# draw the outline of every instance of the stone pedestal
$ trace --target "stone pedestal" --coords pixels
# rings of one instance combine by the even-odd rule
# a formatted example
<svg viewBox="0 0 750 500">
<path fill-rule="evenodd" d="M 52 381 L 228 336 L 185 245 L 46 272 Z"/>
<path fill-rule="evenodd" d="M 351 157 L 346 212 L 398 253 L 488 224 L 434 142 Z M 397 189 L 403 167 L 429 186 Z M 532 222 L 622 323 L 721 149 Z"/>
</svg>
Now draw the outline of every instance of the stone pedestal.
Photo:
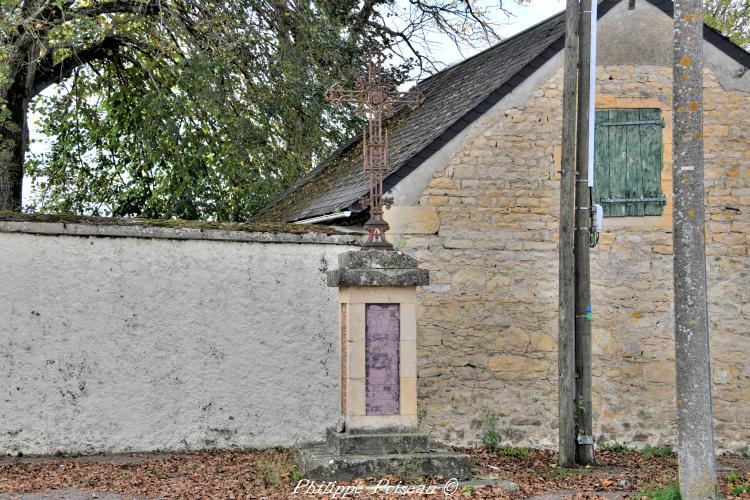
<svg viewBox="0 0 750 500">
<path fill-rule="evenodd" d="M 357 477 L 380 476 L 403 473 L 406 468 L 411 476 L 429 475 L 462 478 L 470 476 L 471 463 L 469 457 L 436 447 L 427 436 L 417 430 L 417 366 L 416 287 L 429 284 L 429 272 L 418 268 L 414 258 L 399 252 L 376 250 L 360 250 L 339 255 L 339 268 L 328 273 L 328 285 L 339 289 L 340 375 L 340 416 L 337 428 L 329 430 L 326 443 L 302 448 L 299 452 L 299 461 L 306 478 L 324 480 L 347 480 Z"/>
<path fill-rule="evenodd" d="M 339 303 L 341 416 L 338 430 L 346 431 L 415 428 L 417 423 L 416 322 L 416 287 L 429 284 L 428 271 L 418 268 L 414 259 L 402 253 L 387 251 L 355 251 L 340 255 L 338 269 L 329 273 L 329 286 L 339 287 Z"/>
</svg>

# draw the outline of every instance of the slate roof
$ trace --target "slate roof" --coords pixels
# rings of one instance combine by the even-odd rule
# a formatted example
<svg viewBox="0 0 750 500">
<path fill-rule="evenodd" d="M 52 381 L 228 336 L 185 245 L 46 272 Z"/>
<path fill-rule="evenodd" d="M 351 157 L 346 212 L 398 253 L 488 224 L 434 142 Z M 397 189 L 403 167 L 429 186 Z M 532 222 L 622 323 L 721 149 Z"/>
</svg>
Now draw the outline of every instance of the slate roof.
<svg viewBox="0 0 750 500">
<path fill-rule="evenodd" d="M 426 98 L 414 112 L 404 107 L 386 122 L 389 133 L 390 169 L 384 180 L 384 191 L 389 190 L 449 141 L 478 118 L 564 47 L 565 16 L 563 12 L 433 76 L 416 85 Z M 347 210 L 360 211 L 359 199 L 368 193 L 368 180 L 362 170 L 361 136 L 356 136 L 253 217 L 253 220 L 282 221 L 290 222 Z M 746 67 L 750 67 L 750 54 L 737 46 L 717 31 L 705 25 L 704 37 Z M 621 0 L 601 0 L 599 7 L 599 18 L 605 14 Z M 648 0 L 671 16 L 673 5 L 671 0 Z"/>
</svg>

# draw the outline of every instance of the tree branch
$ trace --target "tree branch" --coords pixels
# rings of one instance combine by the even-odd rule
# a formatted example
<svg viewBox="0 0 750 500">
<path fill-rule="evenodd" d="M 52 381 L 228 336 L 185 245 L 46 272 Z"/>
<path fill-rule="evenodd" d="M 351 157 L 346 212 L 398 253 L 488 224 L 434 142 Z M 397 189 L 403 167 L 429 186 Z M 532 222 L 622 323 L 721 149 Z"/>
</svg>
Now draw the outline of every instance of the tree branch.
<svg viewBox="0 0 750 500">
<path fill-rule="evenodd" d="M 30 93 L 32 98 L 51 85 L 61 82 L 71 76 L 76 68 L 92 61 L 110 58 L 123 46 L 131 42 L 122 37 L 114 35 L 107 35 L 98 44 L 73 51 L 73 54 L 54 64 L 52 51 L 39 61 L 33 84 Z"/>
<path fill-rule="evenodd" d="M 151 15 L 159 13 L 162 9 L 160 0 L 112 0 L 107 2 L 95 3 L 86 7 L 81 7 L 69 10 L 69 14 L 90 17 L 107 14 L 128 13 L 146 15 Z"/>
<path fill-rule="evenodd" d="M 375 11 L 375 6 L 378 0 L 364 0 L 362 7 L 354 18 L 355 21 L 349 36 L 349 42 L 355 42 L 360 38 L 365 27 Z"/>
</svg>

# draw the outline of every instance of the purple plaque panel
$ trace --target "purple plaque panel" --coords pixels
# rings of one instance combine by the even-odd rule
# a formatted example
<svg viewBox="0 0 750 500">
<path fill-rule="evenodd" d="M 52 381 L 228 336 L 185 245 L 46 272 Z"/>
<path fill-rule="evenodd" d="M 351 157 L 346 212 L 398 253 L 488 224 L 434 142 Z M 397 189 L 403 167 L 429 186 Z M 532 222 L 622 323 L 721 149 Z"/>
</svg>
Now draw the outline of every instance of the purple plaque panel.
<svg viewBox="0 0 750 500">
<path fill-rule="evenodd" d="M 366 415 L 398 415 L 400 411 L 399 344 L 400 340 L 400 304 L 366 304 Z"/>
</svg>

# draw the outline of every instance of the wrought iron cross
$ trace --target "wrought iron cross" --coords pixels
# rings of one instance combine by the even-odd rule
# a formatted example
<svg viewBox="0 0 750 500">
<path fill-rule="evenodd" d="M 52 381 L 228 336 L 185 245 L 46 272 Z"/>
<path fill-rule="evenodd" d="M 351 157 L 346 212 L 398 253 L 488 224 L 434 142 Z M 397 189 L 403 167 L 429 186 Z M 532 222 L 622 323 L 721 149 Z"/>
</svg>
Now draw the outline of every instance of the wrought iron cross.
<svg viewBox="0 0 750 500">
<path fill-rule="evenodd" d="M 414 110 L 423 100 L 423 95 L 415 89 L 407 93 L 396 92 L 393 84 L 383 75 L 382 68 L 385 57 L 381 52 L 370 52 L 367 57 L 367 75 L 358 78 L 353 90 L 344 90 L 339 84 L 335 84 L 328 89 L 324 97 L 336 107 L 346 103 L 356 104 L 358 115 L 368 119 L 368 123 L 363 133 L 363 163 L 364 171 L 369 177 L 369 205 L 370 219 L 364 224 L 368 232 L 368 239 L 363 243 L 362 248 L 377 248 L 392 250 L 393 246 L 386 238 L 385 233 L 390 227 L 383 218 L 384 208 L 390 206 L 390 201 L 383 198 L 383 177 L 388 171 L 388 135 L 382 121 L 393 114 L 395 105 L 404 103 Z"/>
</svg>

